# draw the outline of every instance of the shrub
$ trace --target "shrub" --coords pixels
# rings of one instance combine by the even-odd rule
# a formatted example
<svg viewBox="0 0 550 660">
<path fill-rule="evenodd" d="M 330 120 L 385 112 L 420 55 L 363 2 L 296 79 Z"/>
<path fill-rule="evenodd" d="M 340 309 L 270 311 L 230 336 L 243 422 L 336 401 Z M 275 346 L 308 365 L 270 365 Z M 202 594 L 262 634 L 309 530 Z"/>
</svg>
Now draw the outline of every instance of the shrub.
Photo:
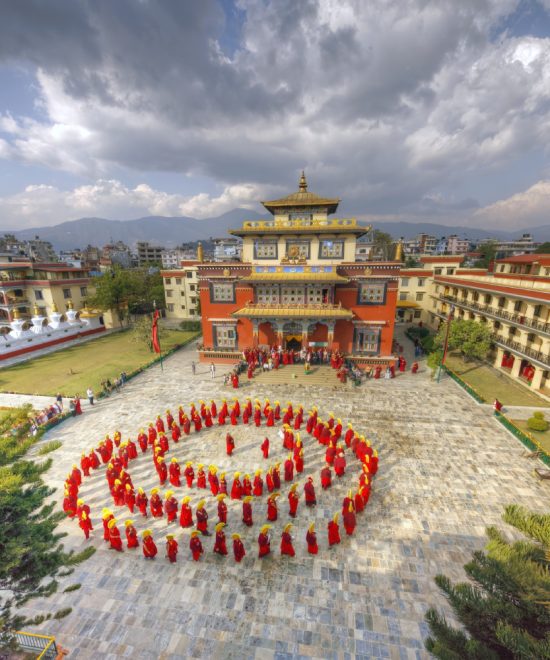
<svg viewBox="0 0 550 660">
<path fill-rule="evenodd" d="M 199 321 L 194 321 L 188 320 L 190 321 L 182 321 L 179 325 L 180 329 L 186 331 L 190 331 L 197 332 L 201 330 L 201 322 Z"/>
<path fill-rule="evenodd" d="M 429 329 L 425 327 L 411 326 L 406 331 L 407 336 L 413 340 L 417 338 L 424 338 L 430 334 Z"/>
<path fill-rule="evenodd" d="M 62 446 L 62 442 L 58 440 L 53 440 L 46 443 L 39 449 L 38 454 L 41 455 L 45 455 L 53 451 Z"/>
<path fill-rule="evenodd" d="M 548 429 L 549 425 L 548 421 L 544 419 L 544 414 L 539 411 L 534 413 L 532 417 L 527 420 L 527 425 L 529 429 L 536 431 L 545 431 Z"/>
</svg>

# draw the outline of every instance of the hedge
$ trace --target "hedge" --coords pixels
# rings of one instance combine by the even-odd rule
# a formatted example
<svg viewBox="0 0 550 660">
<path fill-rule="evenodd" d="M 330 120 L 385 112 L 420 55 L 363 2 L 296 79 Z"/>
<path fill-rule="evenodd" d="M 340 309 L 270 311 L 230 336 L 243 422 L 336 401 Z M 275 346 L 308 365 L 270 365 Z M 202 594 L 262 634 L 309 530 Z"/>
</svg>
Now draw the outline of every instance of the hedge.
<svg viewBox="0 0 550 660">
<path fill-rule="evenodd" d="M 455 372 L 450 369 L 445 365 L 441 365 L 442 369 L 469 394 L 479 403 L 487 403 L 485 399 L 472 387 L 468 384 L 462 379 Z"/>
<path fill-rule="evenodd" d="M 495 416 L 497 420 L 515 436 L 520 440 L 525 447 L 532 451 L 537 451 L 541 454 L 540 458 L 546 465 L 550 467 L 550 457 L 546 451 L 542 447 L 537 440 L 532 435 L 525 432 L 519 428 L 501 412 L 495 410 Z"/>
</svg>

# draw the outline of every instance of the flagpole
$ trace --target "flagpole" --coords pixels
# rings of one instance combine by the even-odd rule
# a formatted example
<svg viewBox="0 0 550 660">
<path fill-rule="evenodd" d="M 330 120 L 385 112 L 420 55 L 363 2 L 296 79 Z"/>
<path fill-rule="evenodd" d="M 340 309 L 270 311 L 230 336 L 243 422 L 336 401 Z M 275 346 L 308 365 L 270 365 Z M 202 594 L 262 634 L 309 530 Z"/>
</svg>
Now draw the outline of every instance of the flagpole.
<svg viewBox="0 0 550 660">
<path fill-rule="evenodd" d="M 159 348 L 159 354 L 161 370 L 163 373 L 163 367 L 162 350 L 160 340 L 160 330 L 158 327 L 158 317 L 157 319 L 157 341 Z M 153 300 L 154 314 L 157 312 L 156 300 Z"/>
<path fill-rule="evenodd" d="M 441 360 L 438 371 L 437 380 L 439 384 L 442 370 L 448 350 L 448 345 L 450 329 L 452 319 L 454 311 L 454 305 L 451 304 L 449 314 L 447 318 L 447 325 L 444 343 L 443 352 Z"/>
</svg>

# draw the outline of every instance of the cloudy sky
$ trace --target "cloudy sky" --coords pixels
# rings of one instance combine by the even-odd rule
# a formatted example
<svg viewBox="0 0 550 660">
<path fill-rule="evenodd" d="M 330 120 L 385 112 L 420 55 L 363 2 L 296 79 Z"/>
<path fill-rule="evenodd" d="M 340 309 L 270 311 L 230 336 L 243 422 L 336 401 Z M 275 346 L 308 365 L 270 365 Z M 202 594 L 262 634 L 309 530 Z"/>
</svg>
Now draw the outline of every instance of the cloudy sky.
<svg viewBox="0 0 550 660">
<path fill-rule="evenodd" d="M 342 213 L 366 219 L 420 221 L 513 229 L 550 223 L 550 0 L 368 0 L 3 0 L 0 24 L 0 229 L 28 228 L 88 216 L 128 219 L 151 214 L 208 217 L 239 207 L 261 210 L 256 201 L 295 190 L 300 169 L 305 167 L 311 191 L 343 198 Z"/>
</svg>

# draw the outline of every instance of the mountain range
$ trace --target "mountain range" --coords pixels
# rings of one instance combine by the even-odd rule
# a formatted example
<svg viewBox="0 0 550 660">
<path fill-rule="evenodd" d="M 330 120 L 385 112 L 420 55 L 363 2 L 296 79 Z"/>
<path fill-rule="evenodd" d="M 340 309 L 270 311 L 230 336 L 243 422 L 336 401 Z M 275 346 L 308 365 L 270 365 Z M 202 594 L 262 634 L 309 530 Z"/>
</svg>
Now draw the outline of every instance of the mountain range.
<svg viewBox="0 0 550 660">
<path fill-rule="evenodd" d="M 150 216 L 124 221 L 90 217 L 65 222 L 52 226 L 38 227 L 12 232 L 18 239 L 27 240 L 39 235 L 42 240 L 50 241 L 56 250 L 68 250 L 85 247 L 89 244 L 99 247 L 120 240 L 133 247 L 137 241 L 148 241 L 153 244 L 169 247 L 174 247 L 183 243 L 227 236 L 228 229 L 240 227 L 243 220 L 267 219 L 271 217 L 247 209 L 237 208 L 219 216 L 201 219 L 183 216 L 172 217 Z M 550 225 L 513 231 L 452 226 L 430 223 L 391 222 L 383 223 L 375 222 L 373 227 L 391 234 L 395 238 L 403 237 L 408 240 L 420 233 L 427 233 L 439 237 L 454 234 L 474 240 L 493 238 L 504 240 L 511 240 L 519 237 L 524 233 L 530 233 L 536 241 L 550 241 Z"/>
</svg>

